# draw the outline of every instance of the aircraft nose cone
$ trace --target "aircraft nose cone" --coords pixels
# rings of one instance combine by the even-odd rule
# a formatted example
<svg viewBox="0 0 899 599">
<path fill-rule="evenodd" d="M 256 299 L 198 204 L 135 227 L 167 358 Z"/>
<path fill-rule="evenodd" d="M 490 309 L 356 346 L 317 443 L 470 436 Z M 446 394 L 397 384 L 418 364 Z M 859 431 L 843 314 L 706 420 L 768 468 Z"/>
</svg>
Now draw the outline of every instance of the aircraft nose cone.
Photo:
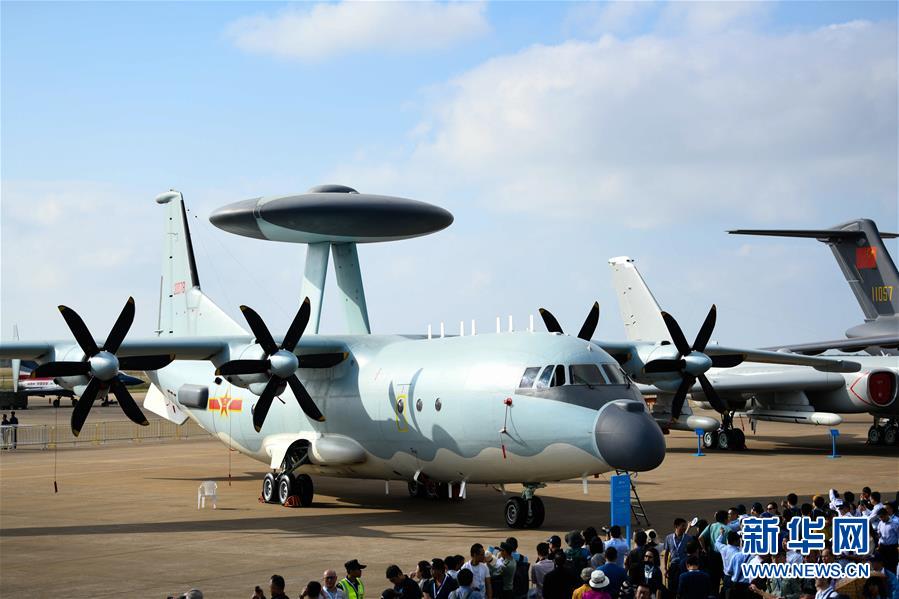
<svg viewBox="0 0 899 599">
<path fill-rule="evenodd" d="M 597 447 L 603 460 L 613 468 L 630 471 L 645 471 L 654 469 L 662 463 L 665 455 L 665 443 L 664 436 L 659 426 L 646 410 L 642 402 L 631 400 L 619 400 L 609 404 L 601 410 L 595 430 Z"/>
</svg>

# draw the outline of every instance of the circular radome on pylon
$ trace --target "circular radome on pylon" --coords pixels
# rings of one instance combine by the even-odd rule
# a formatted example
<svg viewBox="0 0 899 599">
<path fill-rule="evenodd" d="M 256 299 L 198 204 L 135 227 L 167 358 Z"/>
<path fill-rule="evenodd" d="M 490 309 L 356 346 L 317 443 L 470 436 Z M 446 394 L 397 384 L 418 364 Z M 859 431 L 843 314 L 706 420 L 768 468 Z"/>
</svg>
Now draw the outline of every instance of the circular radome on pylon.
<svg viewBox="0 0 899 599">
<path fill-rule="evenodd" d="M 297 243 L 346 242 L 366 243 L 399 240 L 430 234 L 448 227 L 453 221 L 453 215 L 445 209 L 423 202 L 404 198 L 360 193 L 353 189 L 342 185 L 322 185 L 311 188 L 308 192 L 297 195 L 263 197 L 236 202 L 217 209 L 210 215 L 210 221 L 219 228 L 234 234 L 260 239 Z"/>
</svg>

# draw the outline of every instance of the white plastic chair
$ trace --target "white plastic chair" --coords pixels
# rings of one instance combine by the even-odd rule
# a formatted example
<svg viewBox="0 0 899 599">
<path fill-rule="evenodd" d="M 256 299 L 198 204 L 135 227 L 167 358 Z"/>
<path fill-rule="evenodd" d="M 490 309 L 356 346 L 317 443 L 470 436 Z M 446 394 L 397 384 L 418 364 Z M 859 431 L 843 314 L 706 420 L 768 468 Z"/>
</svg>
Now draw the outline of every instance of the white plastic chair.
<svg viewBox="0 0 899 599">
<path fill-rule="evenodd" d="M 205 504 L 206 498 L 211 498 L 213 509 L 216 509 L 217 495 L 217 483 L 213 481 L 205 481 L 198 487 L 197 505 L 197 509 L 205 508 Z"/>
</svg>

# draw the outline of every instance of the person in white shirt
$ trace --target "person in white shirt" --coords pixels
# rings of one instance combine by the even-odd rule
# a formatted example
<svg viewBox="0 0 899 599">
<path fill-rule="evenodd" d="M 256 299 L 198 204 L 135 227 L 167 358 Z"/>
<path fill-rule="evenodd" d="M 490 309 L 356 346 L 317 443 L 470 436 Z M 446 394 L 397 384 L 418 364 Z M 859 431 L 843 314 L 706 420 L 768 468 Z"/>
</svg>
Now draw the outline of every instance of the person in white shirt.
<svg viewBox="0 0 899 599">
<path fill-rule="evenodd" d="M 485 548 L 479 543 L 475 543 L 470 550 L 471 559 L 462 566 L 462 569 L 471 570 L 473 577 L 471 588 L 481 593 L 487 599 L 492 599 L 493 595 L 490 580 L 490 571 L 485 562 Z"/>
<path fill-rule="evenodd" d="M 327 570 L 323 572 L 322 587 L 322 591 L 323 599 L 346 599 L 346 596 L 343 590 L 338 584 L 338 579 L 337 572 L 333 570 Z"/>
</svg>

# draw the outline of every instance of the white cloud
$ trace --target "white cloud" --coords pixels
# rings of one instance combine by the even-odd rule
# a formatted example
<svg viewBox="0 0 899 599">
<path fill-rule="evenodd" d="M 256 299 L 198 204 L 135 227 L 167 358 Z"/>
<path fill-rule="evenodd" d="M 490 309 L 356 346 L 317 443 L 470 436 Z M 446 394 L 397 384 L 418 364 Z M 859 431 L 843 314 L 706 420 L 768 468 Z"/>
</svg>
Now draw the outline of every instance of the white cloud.
<svg viewBox="0 0 899 599">
<path fill-rule="evenodd" d="M 344 167 L 343 172 L 366 170 L 387 186 L 392 172 L 404 187 L 419 181 L 447 186 L 447 193 L 475 190 L 474 200 L 503 211 L 539 214 L 544 218 L 616 218 L 633 227 L 650 227 L 675 221 L 726 216 L 732 221 L 798 220 L 845 211 L 848 202 L 862 198 L 870 205 L 895 215 L 897 145 L 897 90 L 896 31 L 892 24 L 855 23 L 846 26 L 778 35 L 733 31 L 672 36 L 646 35 L 626 41 L 607 36 L 591 42 L 570 41 L 552 46 L 539 45 L 488 61 L 445 84 L 416 130 L 419 142 L 404 164 L 380 165 L 365 162 Z"/>
<path fill-rule="evenodd" d="M 238 19 L 227 27 L 227 34 L 237 46 L 246 51 L 305 61 L 316 61 L 343 54 L 373 51 L 406 52 L 445 47 L 480 36 L 490 31 L 485 15 L 486 6 L 479 2 L 357 2 L 343 1 L 336 3 L 321 3 L 299 8 L 291 7 L 274 16 L 259 15 Z"/>
</svg>

